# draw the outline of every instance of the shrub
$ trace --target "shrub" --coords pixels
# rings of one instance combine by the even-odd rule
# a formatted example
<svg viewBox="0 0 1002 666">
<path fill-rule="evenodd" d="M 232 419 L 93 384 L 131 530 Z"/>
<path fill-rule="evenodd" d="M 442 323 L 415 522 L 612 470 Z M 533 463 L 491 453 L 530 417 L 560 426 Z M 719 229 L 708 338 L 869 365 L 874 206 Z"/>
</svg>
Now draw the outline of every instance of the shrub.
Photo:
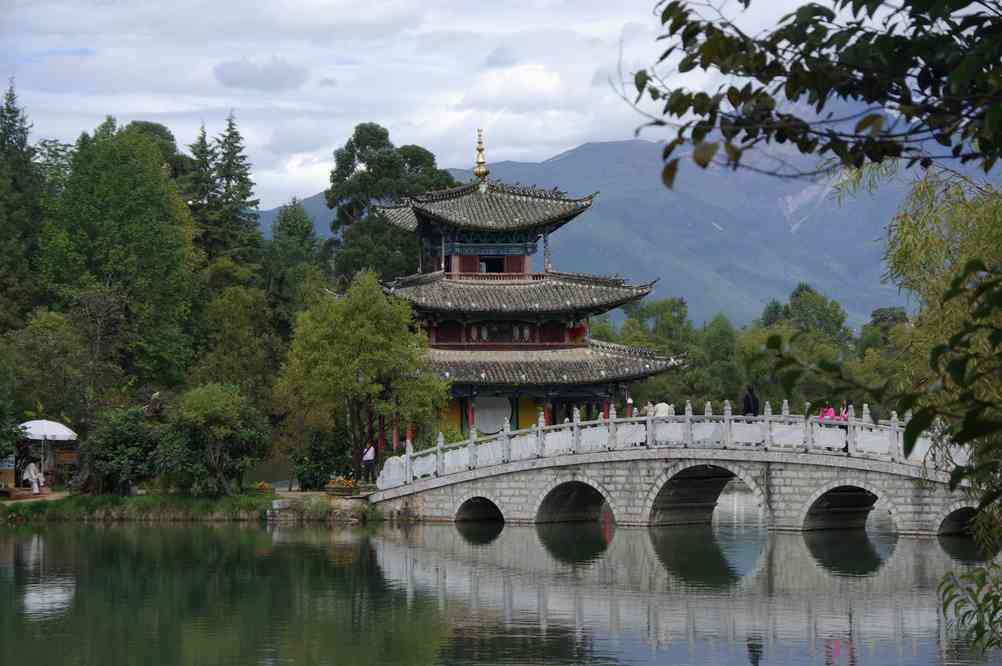
<svg viewBox="0 0 1002 666">
<path fill-rule="evenodd" d="M 241 487 L 244 474 L 267 455 L 270 439 L 270 426 L 267 420 L 235 386 L 212 383 L 193 388 L 182 394 L 172 410 L 156 454 L 157 469 L 181 491 L 195 495 L 217 496 L 228 494 Z"/>
<path fill-rule="evenodd" d="M 132 486 L 151 479 L 157 472 L 153 459 L 161 430 L 145 416 L 141 408 L 128 409 L 112 409 L 99 413 L 95 427 L 81 445 L 81 455 L 84 472 L 89 478 L 91 489 L 98 493 L 128 494 Z"/>
</svg>

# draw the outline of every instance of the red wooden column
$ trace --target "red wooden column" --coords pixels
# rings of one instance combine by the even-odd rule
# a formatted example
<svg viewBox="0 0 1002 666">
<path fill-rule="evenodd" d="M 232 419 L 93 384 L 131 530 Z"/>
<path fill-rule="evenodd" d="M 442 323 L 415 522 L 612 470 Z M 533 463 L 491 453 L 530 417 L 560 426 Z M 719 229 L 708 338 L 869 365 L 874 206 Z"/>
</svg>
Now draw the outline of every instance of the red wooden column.
<svg viewBox="0 0 1002 666">
<path fill-rule="evenodd" d="M 605 399 L 602 403 L 602 413 L 603 419 L 608 420 L 610 412 L 610 401 Z"/>
<path fill-rule="evenodd" d="M 474 414 L 473 397 L 467 398 L 467 424 L 468 432 L 474 428 Z"/>
<path fill-rule="evenodd" d="M 544 413 L 544 425 L 552 425 L 553 422 L 552 405 L 549 401 L 545 401 L 544 404 L 543 415 Z"/>
</svg>

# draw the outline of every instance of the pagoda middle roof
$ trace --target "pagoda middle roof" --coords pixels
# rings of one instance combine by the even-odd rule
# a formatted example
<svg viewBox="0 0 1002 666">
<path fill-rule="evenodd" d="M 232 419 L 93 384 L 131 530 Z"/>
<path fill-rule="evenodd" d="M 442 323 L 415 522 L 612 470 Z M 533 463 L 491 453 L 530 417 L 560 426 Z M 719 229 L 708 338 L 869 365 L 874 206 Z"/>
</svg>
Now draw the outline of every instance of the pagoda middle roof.
<svg viewBox="0 0 1002 666">
<path fill-rule="evenodd" d="M 482 231 L 517 231 L 564 224 L 590 207 L 595 194 L 580 198 L 571 198 L 557 189 L 549 190 L 528 186 L 506 184 L 495 181 L 483 183 L 476 181 L 456 187 L 414 195 L 396 205 L 375 207 L 376 212 L 384 214 L 392 224 L 408 231 L 416 230 L 420 220 L 463 229 Z"/>
<path fill-rule="evenodd" d="M 548 350 L 522 350 L 428 349 L 434 371 L 458 384 L 505 386 L 588 385 L 637 380 L 660 373 L 680 364 L 680 360 L 655 354 L 647 350 L 590 339 L 585 346 Z"/>
<path fill-rule="evenodd" d="M 589 313 L 601 313 L 641 298 L 650 292 L 656 281 L 632 286 L 619 277 L 603 277 L 573 273 L 550 272 L 533 274 L 481 274 L 481 279 L 453 278 L 446 273 L 440 271 L 401 278 L 388 286 L 389 291 L 409 301 L 421 311 L 500 316 L 524 314 Z"/>
</svg>

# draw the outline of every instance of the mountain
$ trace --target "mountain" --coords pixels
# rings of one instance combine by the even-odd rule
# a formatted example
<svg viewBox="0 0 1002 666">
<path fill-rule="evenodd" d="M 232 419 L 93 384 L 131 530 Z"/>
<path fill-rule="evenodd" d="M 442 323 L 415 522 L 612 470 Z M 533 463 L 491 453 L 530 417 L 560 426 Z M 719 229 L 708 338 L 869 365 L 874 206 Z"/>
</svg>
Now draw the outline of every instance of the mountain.
<svg viewBox="0 0 1002 666">
<path fill-rule="evenodd" d="M 721 312 L 740 324 L 753 320 L 772 297 L 784 301 L 798 282 L 805 281 L 844 305 L 854 326 L 866 321 L 874 308 L 905 303 L 905 296 L 882 281 L 885 228 L 908 191 L 904 183 L 890 183 L 873 195 L 864 194 L 840 204 L 832 198 L 829 184 L 769 177 L 742 170 L 721 172 L 703 171 L 690 162 L 682 166 L 674 190 L 668 191 L 660 181 L 662 143 L 634 140 L 585 144 L 539 163 L 505 161 L 489 164 L 492 178 L 549 188 L 557 187 L 576 197 L 599 191 L 593 207 L 551 237 L 555 269 L 570 271 L 622 275 L 638 282 L 660 277 L 653 297 L 685 296 L 694 322 L 702 322 Z M 321 236 L 329 237 L 331 213 L 325 206 L 322 193 L 304 200 Z M 268 230 L 277 210 L 261 212 L 261 221 Z M 459 181 L 471 178 L 470 170 L 450 170 Z"/>
</svg>

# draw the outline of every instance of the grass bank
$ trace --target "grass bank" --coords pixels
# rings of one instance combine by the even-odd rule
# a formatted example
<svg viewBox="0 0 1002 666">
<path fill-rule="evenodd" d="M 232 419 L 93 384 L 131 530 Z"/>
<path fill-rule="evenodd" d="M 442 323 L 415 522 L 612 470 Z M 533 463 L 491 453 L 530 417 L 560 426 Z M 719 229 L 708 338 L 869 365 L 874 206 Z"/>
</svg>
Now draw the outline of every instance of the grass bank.
<svg viewBox="0 0 1002 666">
<path fill-rule="evenodd" d="M 260 522 L 265 520 L 275 495 L 244 494 L 217 498 L 202 498 L 171 495 L 149 495 L 125 497 L 110 495 L 73 495 L 59 500 L 0 504 L 0 524 L 55 522 L 169 522 L 224 521 Z M 299 522 L 365 523 L 367 516 L 366 506 L 348 506 L 314 497 L 301 500 L 291 499 L 289 510 Z"/>
</svg>

